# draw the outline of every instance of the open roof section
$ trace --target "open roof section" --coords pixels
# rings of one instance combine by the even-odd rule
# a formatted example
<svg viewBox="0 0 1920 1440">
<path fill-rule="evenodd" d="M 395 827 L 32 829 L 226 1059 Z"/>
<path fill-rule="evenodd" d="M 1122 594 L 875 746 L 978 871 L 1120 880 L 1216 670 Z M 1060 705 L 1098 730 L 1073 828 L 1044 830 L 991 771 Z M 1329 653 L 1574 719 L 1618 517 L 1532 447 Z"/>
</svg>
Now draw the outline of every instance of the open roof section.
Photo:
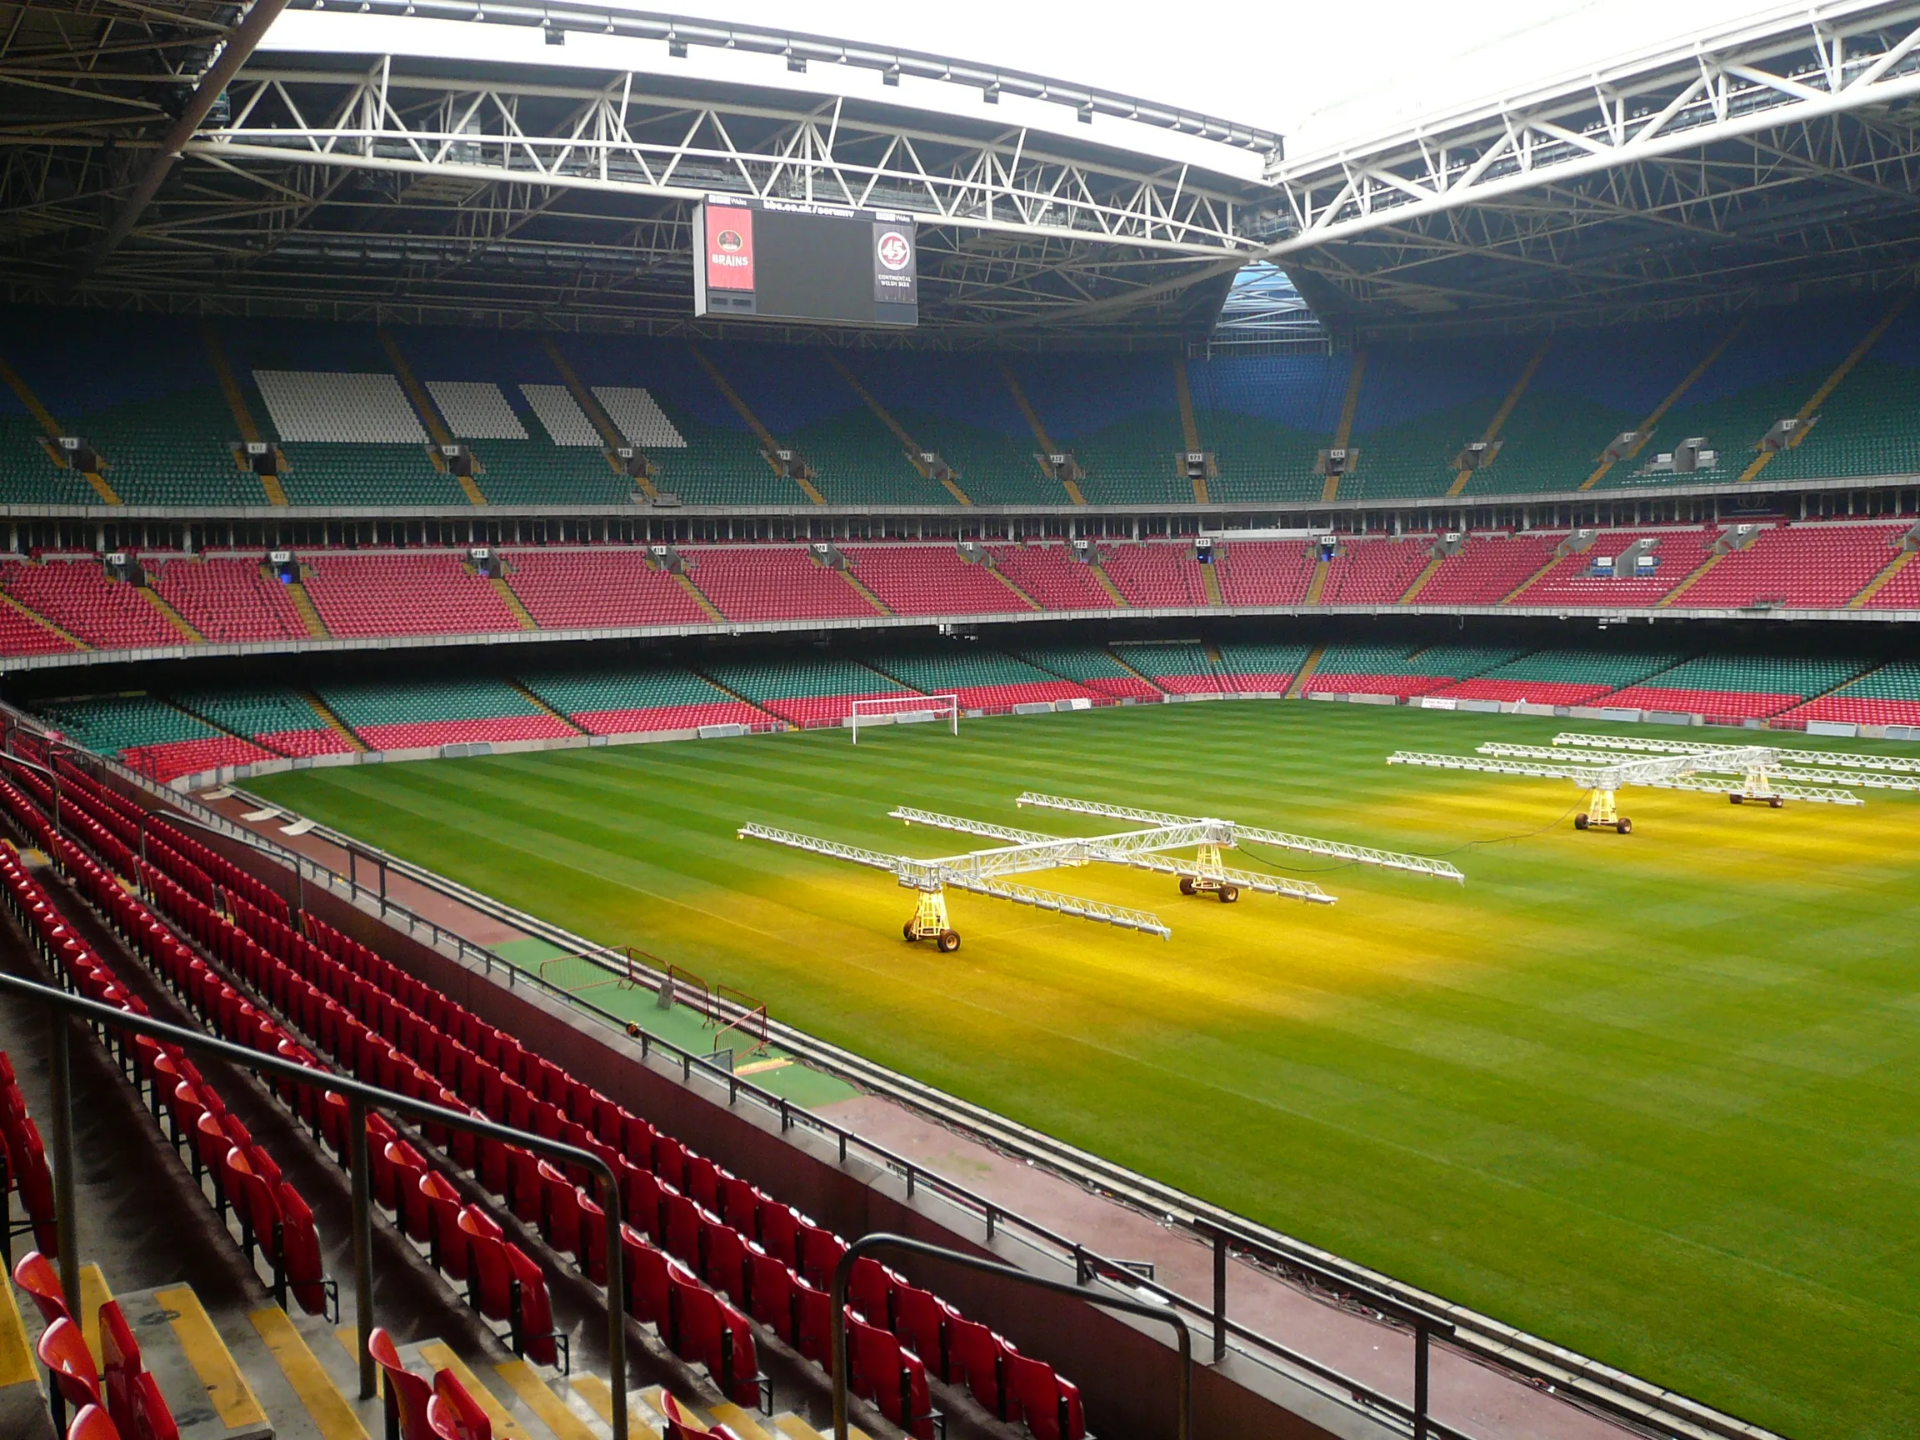
<svg viewBox="0 0 1920 1440">
<path fill-rule="evenodd" d="M 1493 325 L 1516 328 L 1652 317 L 1793 298 L 1823 288 L 1902 282 L 1920 259 L 1912 108 L 1920 91 L 1920 6 L 1883 0 L 1835 0 L 1773 11 L 1752 21 L 1475 104 L 1336 150 L 1288 158 L 1270 169 L 1294 231 L 1271 250 L 1330 323 L 1370 333 Z"/>
</svg>

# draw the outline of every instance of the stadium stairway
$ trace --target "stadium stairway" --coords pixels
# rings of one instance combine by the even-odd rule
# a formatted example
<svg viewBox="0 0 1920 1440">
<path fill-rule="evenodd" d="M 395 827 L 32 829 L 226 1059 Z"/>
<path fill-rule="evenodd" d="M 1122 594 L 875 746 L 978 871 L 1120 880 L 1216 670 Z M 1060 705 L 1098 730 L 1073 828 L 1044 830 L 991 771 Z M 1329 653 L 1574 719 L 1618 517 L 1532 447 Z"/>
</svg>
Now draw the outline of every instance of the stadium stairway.
<svg viewBox="0 0 1920 1440">
<path fill-rule="evenodd" d="M 1326 653 L 1327 647 L 1323 645 L 1315 645 L 1297 670 L 1285 695 L 1285 699 L 1297 699 L 1301 698 L 1308 683 L 1313 677 Z"/>
<path fill-rule="evenodd" d="M 1185 448 L 1188 454 L 1200 452 L 1202 448 L 1193 402 L 1188 372 L 1184 356 L 1176 356 L 1173 363 L 1176 401 L 1180 418 Z M 1207 480 L 1203 473 L 1194 473 L 1191 477 L 1194 501 L 1198 504 L 1210 504 Z"/>
<path fill-rule="evenodd" d="M 1913 291 L 1907 290 L 1901 293 L 1839 365 L 1795 413 L 1802 426 L 1786 447 L 1794 450 L 1814 432 L 1805 423 L 1816 416 L 1824 403 L 1866 356 L 1912 301 Z M 1738 483 L 1749 483 L 1757 478 L 1780 451 L 1762 449 L 1737 477 Z M 1757 436 L 1753 446 L 1759 449 Z"/>
<path fill-rule="evenodd" d="M 23 621 L 63 642 L 65 647 L 80 651 L 91 650 L 93 646 L 67 631 L 53 621 L 3 591 L 0 591 L 0 604 Z"/>
<path fill-rule="evenodd" d="M 1912 549 L 1901 549 L 1848 604 L 1847 609 L 1860 609 L 1869 606 L 1873 599 L 1897 577 L 1912 561 L 1915 554 L 1920 552 Z"/>
<path fill-rule="evenodd" d="M 147 1094 L 133 1055 L 80 1028 L 72 1053 L 77 1249 L 87 1259 L 74 1309 L 97 1368 L 103 1356 L 101 1308 L 117 1301 L 138 1338 L 141 1355 L 186 1440 L 373 1440 L 388 1434 L 382 1399 L 359 1400 L 355 1330 L 324 1313 L 296 1314 L 274 1301 L 252 1260 L 236 1247 L 232 1219 L 207 1203 L 213 1175 L 153 1160 L 172 1151 L 160 1096 Z M 449 1370 L 503 1440 L 610 1440 L 612 1400 L 593 1341 L 605 1328 L 595 1294 L 583 1279 L 552 1281 L 556 1320 L 578 1336 L 582 1361 L 567 1375 L 513 1356 L 489 1324 L 454 1300 L 382 1202 L 373 1229 L 377 1321 L 397 1337 L 400 1366 L 425 1380 Z M 772 1356 L 777 1400 L 763 1419 L 725 1401 L 702 1376 L 629 1328 L 630 1436 L 665 1436 L 675 1411 L 698 1426 L 726 1423 L 739 1440 L 816 1440 L 825 1402 L 817 1371 L 795 1357 Z M 329 1271 L 349 1274 L 347 1175 L 270 1088 L 220 1058 L 202 1056 L 195 1072 L 301 1191 L 312 1196 Z M 110 963 L 126 994 L 160 1020 L 193 1028 L 191 1013 L 44 857 L 26 851 L 26 865 L 82 946 Z M 0 1275 L 0 1404 L 9 1380 L 24 1384 L 42 1421 L 8 1426 L 9 1440 L 51 1440 L 37 1372 L 26 1358 L 48 1324 Z M 52 1114 L 49 1028 L 31 1003 L 0 1006 L 0 1054 L 12 1053 L 28 1113 Z M 11 912 L 0 920 L 0 964 L 42 984 L 49 979 Z M 960 1418 L 955 1437 L 1003 1433 Z M 67 1300 L 42 1286 L 51 1303 Z"/>
<path fill-rule="evenodd" d="M 265 438 L 253 416 L 244 391 L 233 369 L 217 330 L 210 322 L 202 322 L 200 335 L 216 380 L 243 442 L 250 444 L 262 442 Z M 278 476 L 260 476 L 259 482 L 267 502 L 275 507 L 285 507 L 290 503 Z"/>
<path fill-rule="evenodd" d="M 1402 605 L 1410 605 L 1415 603 L 1420 594 L 1434 578 L 1448 557 L 1441 555 L 1433 555 L 1395 603 Z"/>
<path fill-rule="evenodd" d="M 534 630 L 540 628 L 534 617 L 511 586 L 506 578 L 497 576 L 490 580 L 491 585 L 509 611 L 518 620 L 521 630 Z"/>
<path fill-rule="evenodd" d="M 1527 361 L 1513 386 L 1479 438 L 1490 445 L 1499 438 L 1500 432 L 1519 404 L 1546 357 L 1551 341 L 1543 341 Z M 1481 472 L 1471 469 L 1459 469 L 1446 493 L 1450 497 L 1462 494 L 1474 476 Z"/>
<path fill-rule="evenodd" d="M 1634 460 L 1650 441 L 1655 428 L 1669 410 L 1681 400 L 1708 372 L 1747 327 L 1749 317 L 1741 316 L 1725 333 L 1694 368 L 1686 375 L 1636 427 L 1641 439 L 1618 459 L 1603 456 L 1595 469 L 1578 488 L 1584 492 L 1598 486 L 1618 462 Z"/>
<path fill-rule="evenodd" d="M 442 414 L 413 370 L 392 331 L 383 326 L 376 331 L 376 335 L 410 404 L 436 447 L 452 445 L 456 441 Z M 487 501 L 473 476 L 455 475 L 455 479 L 469 503 L 477 507 L 486 505 Z M 433 458 L 436 468 L 446 469 L 437 447 Z"/>
<path fill-rule="evenodd" d="M 302 699 L 306 701 L 326 728 L 334 732 L 354 750 L 365 754 L 372 748 L 350 727 L 332 709 L 315 691 L 300 691 Z"/>
<path fill-rule="evenodd" d="M 1716 548 L 1669 592 L 1654 603 L 1656 608 L 1666 608 L 1674 605 L 1695 585 L 1705 578 L 1725 557 L 1725 551 Z"/>
<path fill-rule="evenodd" d="M 999 366 L 999 370 L 1019 411 L 1030 427 L 1043 455 L 1057 453 L 1057 448 L 1010 366 L 1002 362 Z M 1075 505 L 1085 505 L 1087 501 L 1076 480 L 1062 481 L 1069 501 Z"/>
<path fill-rule="evenodd" d="M 783 447 L 724 376 L 710 357 L 698 347 L 690 347 L 693 358 L 760 443 L 765 462 L 779 475 L 780 469 L 774 453 Z M 826 505 L 826 499 L 809 479 L 798 476 L 790 477 L 810 502 L 816 505 Z"/>
<path fill-rule="evenodd" d="M 45 440 L 50 445 L 68 432 L 42 403 L 25 381 L 4 359 L 0 357 L 0 380 L 10 388 L 42 430 Z M 121 500 L 101 474 L 90 471 L 82 472 L 84 478 L 103 503 L 116 506 L 122 504 Z"/>
<path fill-rule="evenodd" d="M 197 630 L 166 600 L 149 583 L 138 587 L 140 593 L 161 615 L 188 644 L 205 644 L 205 637 Z"/>
<path fill-rule="evenodd" d="M 902 444 L 907 462 L 926 479 L 934 480 L 934 474 L 918 459 L 924 449 L 898 420 L 838 357 L 828 354 L 828 362 L 885 428 Z M 952 477 L 936 481 L 961 505 L 970 506 L 973 501 Z"/>
</svg>

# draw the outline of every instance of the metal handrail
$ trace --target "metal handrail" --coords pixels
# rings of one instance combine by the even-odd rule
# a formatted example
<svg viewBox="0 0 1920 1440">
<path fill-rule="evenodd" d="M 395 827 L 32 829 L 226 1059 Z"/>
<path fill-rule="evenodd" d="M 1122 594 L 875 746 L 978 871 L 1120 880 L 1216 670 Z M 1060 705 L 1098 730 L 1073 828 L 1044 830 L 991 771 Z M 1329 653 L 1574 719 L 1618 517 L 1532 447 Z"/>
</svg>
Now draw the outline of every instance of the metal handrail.
<svg viewBox="0 0 1920 1440">
<path fill-rule="evenodd" d="M 349 1077 L 323 1071 L 1 972 L 0 992 L 39 1001 L 52 1013 L 54 1042 L 56 1217 L 63 1262 L 77 1254 L 77 1215 L 72 1186 L 71 1080 L 65 1015 L 172 1044 L 191 1053 L 215 1056 L 236 1065 L 345 1096 L 348 1104 L 348 1135 L 354 1223 L 355 1303 L 361 1399 L 375 1396 L 374 1365 L 369 1346 L 373 1317 L 371 1194 L 366 1117 L 370 1105 L 427 1124 L 436 1124 L 514 1145 L 592 1172 L 604 1187 L 607 1237 L 609 1380 L 614 1440 L 627 1440 L 625 1280 L 621 1238 L 625 1207 L 613 1168 L 596 1153 L 420 1101 Z"/>
<path fill-rule="evenodd" d="M 409 930 L 422 929 L 454 943 L 457 964 L 475 956 L 485 973 L 502 969 L 509 985 L 527 984 L 641 1042 L 643 1060 L 657 1047 L 679 1061 L 684 1079 L 698 1069 L 727 1088 L 729 1105 L 744 1095 L 778 1117 L 783 1131 L 799 1125 L 836 1142 L 841 1161 L 858 1150 L 904 1181 L 909 1195 L 924 1187 L 984 1221 L 989 1238 L 1002 1227 L 1071 1258 L 1078 1274 L 1156 1296 L 1163 1305 L 1211 1322 L 1216 1356 L 1224 1356 L 1228 1336 L 1334 1387 L 1336 1394 L 1410 1423 L 1418 1433 L 1468 1440 L 1472 1437 L 1425 1414 L 1432 1335 L 1452 1336 L 1454 1324 L 1305 1256 L 1271 1246 L 1256 1237 L 1195 1215 L 1192 1228 L 1220 1251 L 1224 1244 L 1300 1272 L 1381 1316 L 1413 1329 L 1415 1341 L 1413 1406 L 1322 1362 L 1224 1316 L 1225 1283 L 1218 1264 L 1211 1307 L 1154 1281 L 1064 1235 L 1009 1209 L 828 1119 L 792 1106 L 788 1101 L 712 1063 L 712 1059 L 656 1036 L 533 972 L 519 968 L 388 897 L 384 882 L 388 869 L 464 903 L 486 906 L 489 898 L 320 823 L 311 832 L 349 855 L 378 866 L 382 881 L 379 891 L 237 826 L 217 813 L 132 771 L 125 771 L 143 788 L 172 802 L 170 810 L 202 810 L 209 819 L 188 815 L 189 823 L 277 858 L 305 882 L 311 872 L 315 883 L 339 882 L 377 902 L 383 915 L 403 917 Z M 576 950 L 577 957 L 615 969 L 617 951 L 589 944 Z M 617 970 L 658 986 L 659 979 L 621 956 Z M 102 769 L 126 770 L 91 752 L 76 752 Z M 1082 1289 L 1079 1294 L 1090 1303 L 1108 1303 Z"/>
<path fill-rule="evenodd" d="M 831 1280 L 832 1374 L 835 1440 L 849 1440 L 847 1344 L 845 1310 L 852 1267 L 860 1258 L 876 1250 L 895 1250 L 932 1258 L 1014 1282 L 1175 1327 L 1180 1365 L 1176 1401 L 1176 1440 L 1190 1440 L 1192 1432 L 1192 1337 L 1188 1325 L 1174 1310 L 1116 1297 L 1090 1296 L 1081 1285 L 1045 1279 L 1004 1264 L 896 1234 L 876 1232 L 857 1240 L 838 1260 Z"/>
</svg>

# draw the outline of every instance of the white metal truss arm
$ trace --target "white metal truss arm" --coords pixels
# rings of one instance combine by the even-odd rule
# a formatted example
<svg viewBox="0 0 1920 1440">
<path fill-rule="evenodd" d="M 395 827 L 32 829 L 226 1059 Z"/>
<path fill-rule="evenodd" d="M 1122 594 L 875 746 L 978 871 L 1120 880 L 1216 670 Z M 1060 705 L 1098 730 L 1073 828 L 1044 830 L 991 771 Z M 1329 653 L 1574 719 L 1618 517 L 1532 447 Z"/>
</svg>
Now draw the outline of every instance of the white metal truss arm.
<svg viewBox="0 0 1920 1440">
<path fill-rule="evenodd" d="M 1770 775 L 1784 782 L 1797 784 L 1857 786 L 1863 788 L 1895 791 L 1920 792 L 1920 776 L 1879 774 L 1864 772 L 1818 769 L 1782 765 L 1769 768 Z"/>
<path fill-rule="evenodd" d="M 937 889 L 940 881 L 928 871 L 927 863 L 912 860 L 908 857 L 888 854 L 755 823 L 742 825 L 737 832 L 739 838 L 756 839 L 893 873 L 903 886 L 926 889 Z"/>
<path fill-rule="evenodd" d="M 1815 765 L 1878 770 L 1887 772 L 1920 774 L 1920 757 L 1886 756 L 1849 752 L 1832 752 L 1791 747 L 1771 747 L 1777 763 L 1784 765 Z M 1554 736 L 1554 745 L 1606 750 L 1699 754 L 1755 748 L 1723 745 L 1705 742 L 1660 739 L 1648 737 L 1618 737 L 1569 732 Z"/>
<path fill-rule="evenodd" d="M 1602 788 L 1617 767 L 1582 764 L 1570 758 L 1559 762 L 1420 752 L 1396 751 L 1388 757 L 1387 763 L 1472 772 L 1512 775 L 1535 778 L 1568 779 L 1589 788 Z"/>
<path fill-rule="evenodd" d="M 955 832 L 1000 839 L 1012 844 L 1029 844 L 1051 842 L 1060 838 L 1038 832 L 1028 831 L 901 805 L 888 812 L 889 816 L 903 821 L 910 825 L 918 824 Z"/>
<path fill-rule="evenodd" d="M 1763 747 L 1714 747 L 1647 759 L 1639 759 L 1627 754 L 1610 755 L 1573 752 L 1563 749 L 1490 742 L 1477 747 L 1478 753 L 1497 757 L 1570 761 L 1577 763 L 1603 763 L 1626 767 L 1677 765 L 1701 771 L 1743 773 L 1757 767 L 1770 769 L 1775 763 L 1778 751 Z"/>
<path fill-rule="evenodd" d="M 948 876 L 946 882 L 949 887 L 1059 914 L 1169 939 L 1171 930 L 1153 913 L 992 879 Z"/>
<path fill-rule="evenodd" d="M 1464 875 L 1449 862 L 1416 855 L 1241 825 L 1234 822 L 1200 821 L 1187 817 L 1024 791 L 1016 803 L 1071 812 L 1135 820 L 1148 825 L 1225 824 L 1228 837 L 1215 843 L 1235 844 L 1244 841 L 1363 864 L 1464 882 Z"/>
<path fill-rule="evenodd" d="M 1194 861 L 1161 855 L 1139 854 L 1117 862 L 1139 869 L 1192 878 L 1217 878 L 1244 889 L 1317 904 L 1334 904 L 1337 897 L 1328 894 L 1312 883 L 1261 873 L 1228 868 L 1209 870 Z"/>
<path fill-rule="evenodd" d="M 1850 791 L 1790 784 L 1770 785 L 1764 793 L 1750 789 L 1744 781 L 1731 783 L 1726 780 L 1703 775 L 1678 775 L 1670 777 L 1634 782 L 1646 787 L 1720 794 L 1735 794 L 1757 799 L 1773 796 L 1805 802 L 1857 806 L 1865 803 Z"/>
</svg>

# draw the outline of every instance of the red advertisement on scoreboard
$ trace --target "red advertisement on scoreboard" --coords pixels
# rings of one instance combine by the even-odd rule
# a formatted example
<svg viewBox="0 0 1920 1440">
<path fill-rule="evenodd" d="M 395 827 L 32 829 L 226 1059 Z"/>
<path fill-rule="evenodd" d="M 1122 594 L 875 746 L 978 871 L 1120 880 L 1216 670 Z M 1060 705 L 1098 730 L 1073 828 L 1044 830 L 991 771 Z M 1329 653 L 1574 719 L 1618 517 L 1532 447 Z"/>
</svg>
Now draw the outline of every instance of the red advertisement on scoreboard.
<svg viewBox="0 0 1920 1440">
<path fill-rule="evenodd" d="M 704 207 L 705 227 L 705 283 L 709 290 L 754 291 L 753 211 L 747 208 L 709 204 Z"/>
</svg>

